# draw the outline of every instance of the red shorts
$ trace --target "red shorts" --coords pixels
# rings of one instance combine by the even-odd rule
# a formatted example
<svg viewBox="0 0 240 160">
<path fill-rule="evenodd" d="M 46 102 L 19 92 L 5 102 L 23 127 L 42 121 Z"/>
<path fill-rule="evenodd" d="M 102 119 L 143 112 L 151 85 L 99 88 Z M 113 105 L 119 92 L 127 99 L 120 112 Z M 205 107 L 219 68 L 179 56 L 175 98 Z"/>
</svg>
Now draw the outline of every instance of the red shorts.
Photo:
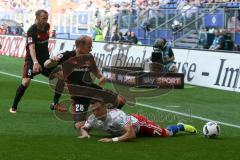
<svg viewBox="0 0 240 160">
<path fill-rule="evenodd" d="M 145 116 L 137 114 L 132 114 L 132 116 L 134 116 L 137 120 L 138 118 L 138 122 L 131 125 L 136 126 L 138 126 L 140 129 L 138 133 L 139 135 L 146 136 L 158 136 L 165 137 L 167 136 L 167 132 L 165 128 L 162 128 L 158 126 L 158 125 L 151 121 L 146 118 Z"/>
</svg>

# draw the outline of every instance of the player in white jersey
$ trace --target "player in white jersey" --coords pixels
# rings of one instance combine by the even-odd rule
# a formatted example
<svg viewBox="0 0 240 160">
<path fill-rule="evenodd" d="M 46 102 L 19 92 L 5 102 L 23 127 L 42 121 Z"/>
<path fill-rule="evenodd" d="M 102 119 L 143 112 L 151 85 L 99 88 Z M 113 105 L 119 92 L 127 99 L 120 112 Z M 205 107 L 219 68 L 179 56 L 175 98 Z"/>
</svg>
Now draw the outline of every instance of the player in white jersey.
<svg viewBox="0 0 240 160">
<path fill-rule="evenodd" d="M 121 110 L 117 109 L 108 109 L 107 105 L 102 102 L 96 101 L 92 101 L 92 103 L 90 106 L 92 113 L 88 118 L 84 125 L 80 128 L 81 136 L 78 138 L 90 138 L 89 132 L 93 128 L 97 128 L 103 130 L 107 132 L 113 136 L 113 138 L 103 138 L 98 141 L 105 142 L 110 142 L 125 141 L 130 140 L 135 138 L 139 135 L 148 136 L 156 136 L 163 137 L 172 136 L 179 132 L 179 131 L 183 131 L 191 133 L 197 133 L 197 130 L 193 126 L 181 123 L 166 128 L 162 128 L 157 125 L 153 122 L 149 120 L 145 117 L 137 114 L 127 115 Z"/>
</svg>

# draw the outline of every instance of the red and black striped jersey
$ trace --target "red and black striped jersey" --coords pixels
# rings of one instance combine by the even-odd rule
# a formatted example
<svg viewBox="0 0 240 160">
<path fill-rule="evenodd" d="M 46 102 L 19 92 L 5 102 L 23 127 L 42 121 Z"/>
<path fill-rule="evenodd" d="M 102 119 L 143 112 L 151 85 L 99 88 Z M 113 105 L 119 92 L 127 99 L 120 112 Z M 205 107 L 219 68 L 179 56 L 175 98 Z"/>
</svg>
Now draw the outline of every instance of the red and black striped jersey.
<svg viewBox="0 0 240 160">
<path fill-rule="evenodd" d="M 26 55 L 25 59 L 27 60 L 32 59 L 30 54 L 29 45 L 31 44 L 35 44 L 35 48 L 37 60 L 38 60 L 40 64 L 43 64 L 49 57 L 48 43 L 49 37 L 49 32 L 50 26 L 48 23 L 43 30 L 38 29 L 36 24 L 33 24 L 28 30 L 27 32 Z"/>
</svg>

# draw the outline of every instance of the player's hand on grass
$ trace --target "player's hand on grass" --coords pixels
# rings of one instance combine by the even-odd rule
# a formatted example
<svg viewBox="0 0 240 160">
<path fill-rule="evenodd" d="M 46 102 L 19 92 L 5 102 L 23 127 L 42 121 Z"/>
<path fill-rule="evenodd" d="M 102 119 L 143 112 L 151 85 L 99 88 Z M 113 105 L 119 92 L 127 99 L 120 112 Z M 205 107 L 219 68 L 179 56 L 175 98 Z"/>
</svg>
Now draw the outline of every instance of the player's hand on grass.
<svg viewBox="0 0 240 160">
<path fill-rule="evenodd" d="M 97 140 L 100 142 L 112 142 L 112 138 L 103 138 L 101 139 Z"/>
<path fill-rule="evenodd" d="M 33 66 L 33 73 L 37 73 L 42 71 L 42 69 L 41 65 L 37 62 L 35 62 Z"/>
<path fill-rule="evenodd" d="M 75 127 L 78 129 L 80 129 L 80 132 L 81 136 L 77 137 L 81 139 L 86 138 L 90 138 L 90 136 L 87 130 L 85 130 L 85 129 L 82 122 L 79 122 L 75 124 Z"/>
<path fill-rule="evenodd" d="M 92 137 L 88 134 L 81 134 L 83 135 L 76 137 L 80 139 L 88 138 Z"/>
<path fill-rule="evenodd" d="M 90 138 L 91 137 L 87 131 L 85 129 L 81 128 L 80 130 L 81 134 L 82 135 L 77 137 L 81 139 L 87 138 Z"/>
</svg>

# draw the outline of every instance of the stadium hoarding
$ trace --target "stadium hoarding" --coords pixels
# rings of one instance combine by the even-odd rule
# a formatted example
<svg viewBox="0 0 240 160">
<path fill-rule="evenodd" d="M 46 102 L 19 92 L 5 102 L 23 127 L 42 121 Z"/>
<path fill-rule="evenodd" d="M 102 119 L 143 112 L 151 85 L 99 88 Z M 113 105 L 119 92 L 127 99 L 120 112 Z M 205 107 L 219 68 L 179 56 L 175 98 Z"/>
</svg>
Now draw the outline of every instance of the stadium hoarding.
<svg viewBox="0 0 240 160">
<path fill-rule="evenodd" d="M 14 36 L 0 35 L 0 43 L 2 46 L 1 50 L 0 51 L 0 55 L 4 55 L 9 56 L 23 58 L 21 57 L 25 57 L 26 52 L 25 48 L 26 44 L 26 38 L 22 36 Z M 56 49 L 57 42 L 58 43 L 56 39 L 52 39 L 50 40 L 49 41 L 49 49 L 50 53 L 54 53 L 54 51 L 52 50 Z"/>
<path fill-rule="evenodd" d="M 175 57 L 177 61 L 177 65 L 179 72 L 183 72 L 185 75 L 185 82 L 189 84 L 206 87 L 225 90 L 232 91 L 240 92 L 240 54 L 231 53 L 223 52 L 208 51 L 194 50 L 190 50 L 174 49 Z"/>
<path fill-rule="evenodd" d="M 155 88 L 174 89 L 183 89 L 184 87 L 184 75 L 181 73 L 169 73 L 149 72 L 144 72 L 144 68 L 138 67 L 118 67 L 113 66 L 109 67 L 103 67 L 102 70 L 104 77 L 111 82 L 114 83 L 130 86 L 140 88 Z"/>
<path fill-rule="evenodd" d="M 173 49 L 175 56 L 177 66 L 179 73 L 184 73 L 184 82 L 188 84 L 219 89 L 240 92 L 240 54 L 237 54 L 229 52 L 219 52 L 203 50 L 175 49 Z M 93 42 L 93 48 L 92 53 L 94 56 L 99 67 L 108 67 L 112 66 L 119 67 L 141 67 L 145 68 L 145 71 L 148 70 L 148 61 L 151 55 L 152 47 L 148 46 L 139 46 L 123 44 L 105 43 L 97 42 Z M 0 55 L 4 55 L 18 57 L 24 57 L 25 53 L 25 48 L 26 42 L 24 37 L 16 36 L 12 36 L 0 35 L 0 43 L 2 44 L 2 48 L 0 51 Z M 49 40 L 49 46 L 50 54 L 53 55 L 67 50 L 71 50 L 75 47 L 74 40 L 54 39 Z"/>
</svg>

